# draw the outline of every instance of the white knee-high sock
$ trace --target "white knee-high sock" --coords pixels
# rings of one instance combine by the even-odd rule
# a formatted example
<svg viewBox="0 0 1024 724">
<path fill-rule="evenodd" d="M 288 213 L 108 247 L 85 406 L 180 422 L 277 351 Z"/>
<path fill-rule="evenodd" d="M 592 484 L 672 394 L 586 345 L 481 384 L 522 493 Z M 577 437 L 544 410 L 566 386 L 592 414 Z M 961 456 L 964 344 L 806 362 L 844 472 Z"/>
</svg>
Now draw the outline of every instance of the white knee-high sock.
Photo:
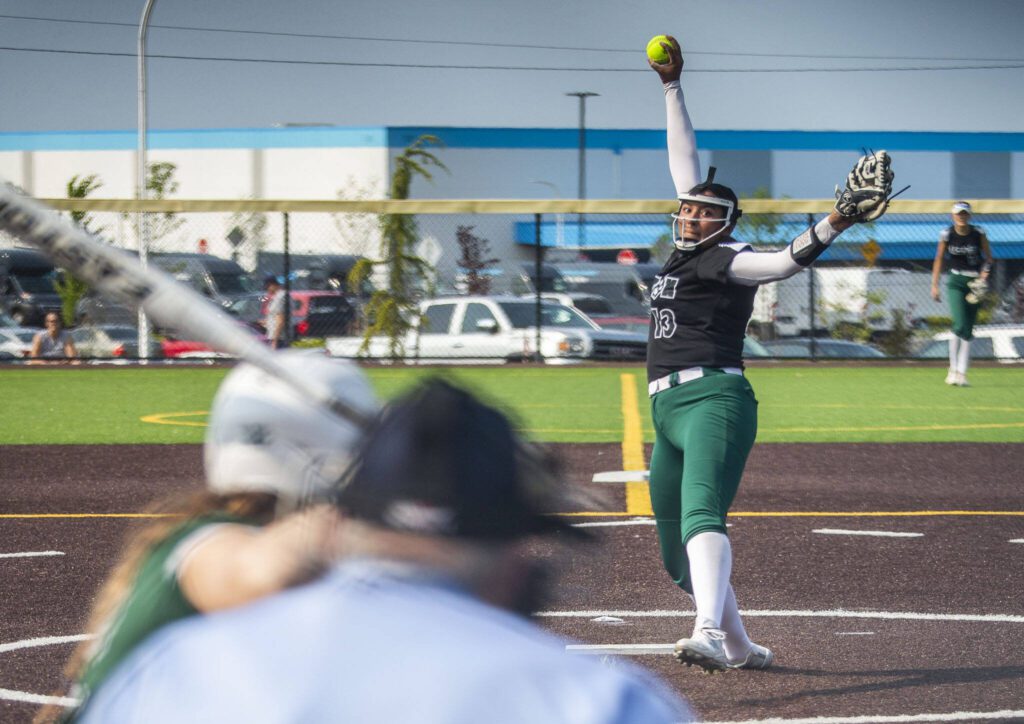
<svg viewBox="0 0 1024 724">
<path fill-rule="evenodd" d="M 695 632 L 703 628 L 721 629 L 723 612 L 729 588 L 732 558 L 730 541 L 725 534 L 718 532 L 705 532 L 695 536 L 687 543 L 686 548 L 694 599 L 697 613 L 695 625 Z"/>
<path fill-rule="evenodd" d="M 970 352 L 970 348 L 971 342 L 967 340 L 961 340 L 959 347 L 957 367 L 957 373 L 966 375 L 969 366 Z"/>
<path fill-rule="evenodd" d="M 949 371 L 954 374 L 958 369 L 959 350 L 960 338 L 953 334 L 949 341 Z"/>
<path fill-rule="evenodd" d="M 730 584 L 726 596 L 721 625 L 721 629 L 727 634 L 724 643 L 725 652 L 729 659 L 734 660 L 744 658 L 750 650 L 752 643 L 746 631 L 739 613 L 738 606 L 733 588 Z"/>
</svg>

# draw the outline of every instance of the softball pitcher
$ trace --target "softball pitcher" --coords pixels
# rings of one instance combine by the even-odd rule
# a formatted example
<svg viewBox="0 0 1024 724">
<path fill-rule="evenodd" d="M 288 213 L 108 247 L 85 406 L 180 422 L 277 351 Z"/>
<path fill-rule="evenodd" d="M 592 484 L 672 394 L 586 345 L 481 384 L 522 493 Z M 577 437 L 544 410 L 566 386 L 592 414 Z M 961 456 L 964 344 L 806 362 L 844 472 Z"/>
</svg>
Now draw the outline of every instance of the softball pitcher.
<svg viewBox="0 0 1024 724">
<path fill-rule="evenodd" d="M 653 285 L 647 367 L 656 440 L 650 464 L 650 491 L 663 563 L 677 585 L 693 595 L 697 613 L 693 634 L 675 643 L 676 658 L 688 665 L 696 664 L 709 672 L 731 668 L 768 668 L 774 659 L 770 649 L 752 643 L 745 631 L 730 580 L 732 556 L 725 518 L 738 488 L 757 430 L 757 400 L 743 372 L 742 347 L 757 285 L 790 277 L 810 265 L 842 231 L 856 223 L 876 220 L 887 210 L 893 176 L 885 150 L 862 157 L 848 176 L 845 191 L 838 192 L 834 211 L 776 253 L 757 253 L 731 236 L 741 215 L 735 192 L 714 180 L 714 167 L 701 183 L 695 137 L 679 82 L 683 62 L 677 41 L 662 44 L 670 56 L 665 64 L 650 63 L 663 82 L 666 101 L 669 163 L 680 206 L 673 218 L 674 250 Z"/>
</svg>

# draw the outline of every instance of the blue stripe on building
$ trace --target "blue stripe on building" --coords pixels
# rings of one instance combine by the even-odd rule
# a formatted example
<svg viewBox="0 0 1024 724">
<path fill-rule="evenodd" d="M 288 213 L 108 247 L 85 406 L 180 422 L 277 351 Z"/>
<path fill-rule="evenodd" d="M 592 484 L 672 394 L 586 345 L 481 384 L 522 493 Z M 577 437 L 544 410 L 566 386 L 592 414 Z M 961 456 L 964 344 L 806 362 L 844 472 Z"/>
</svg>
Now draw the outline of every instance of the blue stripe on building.
<svg viewBox="0 0 1024 724">
<path fill-rule="evenodd" d="M 310 127 L 301 128 L 149 130 L 146 145 L 154 149 L 275 148 L 402 148 L 424 133 L 438 136 L 449 149 L 551 149 L 574 150 L 578 148 L 578 130 L 572 129 L 414 127 Z M 875 131 L 741 131 L 697 130 L 698 145 L 705 150 L 858 151 L 864 147 L 883 148 L 892 151 L 978 152 L 1024 152 L 1024 133 L 893 132 Z M 0 132 L 0 151 L 78 151 L 135 150 L 138 136 L 134 130 L 118 131 Z M 665 145 L 664 131 L 659 129 L 590 129 L 586 133 L 589 150 L 663 150 Z"/>
</svg>

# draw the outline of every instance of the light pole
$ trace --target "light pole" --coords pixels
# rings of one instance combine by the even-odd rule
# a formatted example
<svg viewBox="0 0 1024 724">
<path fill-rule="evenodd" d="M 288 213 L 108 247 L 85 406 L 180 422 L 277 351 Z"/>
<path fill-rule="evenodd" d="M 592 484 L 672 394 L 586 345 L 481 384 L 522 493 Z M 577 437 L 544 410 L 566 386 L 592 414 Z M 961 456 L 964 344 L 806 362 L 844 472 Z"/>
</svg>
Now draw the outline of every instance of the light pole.
<svg viewBox="0 0 1024 724">
<path fill-rule="evenodd" d="M 586 98 L 591 97 L 597 97 L 598 93 L 586 91 L 580 92 L 569 92 L 565 95 L 577 97 L 579 101 L 578 162 L 578 196 L 580 200 L 586 199 L 586 168 L 585 163 L 586 141 L 586 124 L 585 120 L 586 106 Z M 584 214 L 579 213 L 577 220 L 577 246 L 582 248 L 585 244 Z"/>
<path fill-rule="evenodd" d="M 137 76 L 138 102 L 138 141 L 137 158 L 136 199 L 142 202 L 146 197 L 146 183 L 147 161 L 146 149 L 147 123 L 146 70 L 145 50 L 149 19 L 155 0 L 146 0 L 139 27 L 138 40 Z M 140 307 L 138 315 L 138 355 L 145 360 L 149 357 L 149 329 L 145 311 Z M 139 257 L 141 265 L 146 268 L 148 259 L 148 254 L 144 213 L 140 208 L 136 215 L 136 223 Z"/>
<path fill-rule="evenodd" d="M 562 248 L 564 245 L 564 218 L 562 213 L 556 213 L 556 239 L 555 244 L 556 248 Z M 530 182 L 548 187 L 553 190 L 552 191 L 556 199 L 561 200 L 562 196 L 559 187 L 552 182 L 541 180 L 533 180 Z"/>
</svg>

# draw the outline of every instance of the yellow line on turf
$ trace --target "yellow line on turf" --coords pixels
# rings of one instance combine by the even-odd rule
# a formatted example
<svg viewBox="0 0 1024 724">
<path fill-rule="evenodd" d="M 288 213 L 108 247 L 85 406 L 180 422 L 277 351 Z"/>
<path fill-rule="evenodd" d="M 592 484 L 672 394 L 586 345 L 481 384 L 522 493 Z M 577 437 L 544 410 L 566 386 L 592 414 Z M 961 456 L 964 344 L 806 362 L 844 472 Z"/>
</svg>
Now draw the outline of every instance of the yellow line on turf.
<svg viewBox="0 0 1024 724">
<path fill-rule="evenodd" d="M 621 403 L 624 426 L 622 448 L 623 470 L 646 470 L 643 446 L 643 433 L 638 403 L 636 375 L 625 373 L 620 376 L 621 384 Z M 653 515 L 647 482 L 630 482 L 625 484 L 626 504 L 627 515 Z"/>
<path fill-rule="evenodd" d="M 158 413 L 144 416 L 139 419 L 143 422 L 153 424 L 184 426 L 205 427 L 207 426 L 205 422 L 194 422 L 171 420 L 167 418 L 185 417 L 203 415 L 207 415 L 209 411 L 196 411 L 194 412 Z"/>
<path fill-rule="evenodd" d="M 989 423 L 942 425 L 877 426 L 853 427 L 801 427 L 779 428 L 766 428 L 758 429 L 762 433 L 824 432 L 861 432 L 884 431 L 917 431 L 950 430 L 989 429 L 1018 428 L 1024 427 L 1024 422 L 1011 422 L 1009 423 Z"/>
</svg>

